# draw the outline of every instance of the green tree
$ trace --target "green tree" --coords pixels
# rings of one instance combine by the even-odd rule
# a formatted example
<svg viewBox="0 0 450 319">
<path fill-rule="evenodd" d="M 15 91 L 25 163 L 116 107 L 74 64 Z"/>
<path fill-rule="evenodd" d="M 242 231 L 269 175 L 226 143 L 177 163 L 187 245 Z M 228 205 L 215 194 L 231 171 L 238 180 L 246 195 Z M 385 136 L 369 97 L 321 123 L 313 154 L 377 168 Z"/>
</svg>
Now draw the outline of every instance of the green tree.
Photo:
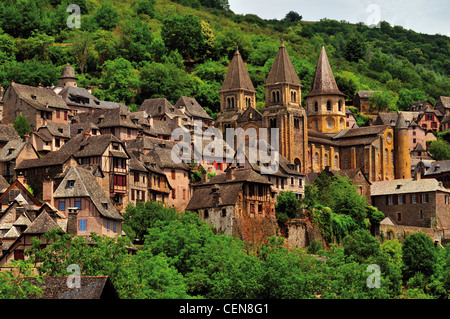
<svg viewBox="0 0 450 319">
<path fill-rule="evenodd" d="M 418 89 L 414 89 L 410 90 L 406 89 L 401 89 L 398 93 L 398 95 L 397 106 L 399 110 L 408 111 L 410 110 L 411 105 L 415 102 L 419 102 L 425 100 L 426 100 L 427 96 L 426 96 L 425 92 L 422 91 Z"/>
<path fill-rule="evenodd" d="M 366 230 L 357 230 L 351 234 L 347 235 L 343 240 L 344 253 L 346 257 L 350 257 L 354 260 L 358 262 L 362 262 L 367 260 L 371 257 L 376 257 L 380 254 L 381 250 L 379 241 L 374 237 Z"/>
<path fill-rule="evenodd" d="M 150 18 L 154 18 L 156 15 L 155 4 L 155 0 L 138 0 L 137 3 L 137 5 L 135 9 L 137 14 L 144 14 L 148 16 Z"/>
<path fill-rule="evenodd" d="M 379 92 L 375 92 L 370 95 L 368 102 L 370 106 L 371 109 L 380 112 L 392 111 L 396 111 L 396 105 L 397 99 L 395 95 L 391 92 L 389 91 L 383 91 Z"/>
<path fill-rule="evenodd" d="M 106 61 L 103 66 L 104 73 L 101 80 L 104 87 L 104 96 L 106 100 L 121 102 L 129 104 L 133 102 L 139 86 L 139 81 L 138 72 L 129 61 L 123 58 L 116 58 L 118 59 Z"/>
<path fill-rule="evenodd" d="M 402 248 L 402 259 L 404 267 L 403 270 L 403 276 L 406 281 L 418 273 L 421 273 L 426 276 L 431 276 L 435 271 L 435 266 L 437 259 L 437 257 L 433 241 L 426 235 L 420 232 L 412 234 L 405 238 Z"/>
<path fill-rule="evenodd" d="M 205 52 L 205 46 L 206 44 L 201 22 L 197 17 L 191 14 L 188 14 L 183 16 L 175 15 L 164 20 L 161 32 L 161 36 L 164 41 L 166 47 L 170 50 L 177 50 L 182 55 L 184 59 L 195 59 L 203 56 Z"/>
<path fill-rule="evenodd" d="M 346 44 L 345 49 L 345 59 L 351 62 L 358 62 L 358 60 L 363 59 L 364 59 L 367 49 L 367 47 L 363 40 L 361 36 L 357 35 L 352 36 L 354 37 L 349 38 Z"/>
<path fill-rule="evenodd" d="M 110 30 L 116 27 L 120 19 L 118 10 L 113 6 L 109 3 L 103 3 L 97 10 L 95 13 L 94 18 L 96 22 L 99 27 L 105 30 Z"/>
<path fill-rule="evenodd" d="M 450 159 L 450 147 L 448 143 L 446 141 L 437 139 L 439 140 L 430 142 L 430 145 L 428 146 L 428 150 L 433 159 L 438 160 L 445 160 Z"/>
<path fill-rule="evenodd" d="M 14 127 L 20 137 L 24 137 L 26 134 L 30 134 L 32 130 L 30 124 L 28 120 L 24 115 L 20 114 L 18 114 L 13 124 Z"/>
<path fill-rule="evenodd" d="M 0 271 L 0 299 L 24 299 L 35 298 L 39 296 L 43 293 L 42 289 L 32 282 L 30 279 L 35 279 L 39 283 L 43 283 L 43 278 L 40 276 L 33 273 L 33 264 L 22 260 L 13 260 L 10 265 L 12 268 L 8 270 L 7 269 Z"/>
<path fill-rule="evenodd" d="M 125 212 L 123 215 L 125 222 L 123 225 L 124 231 L 137 241 L 142 243 L 145 237 L 148 233 L 148 230 L 154 227 L 157 221 L 164 221 L 168 222 L 174 220 L 177 215 L 175 208 L 167 207 L 160 203 L 147 201 L 146 203 L 140 202 L 135 205 L 129 204 L 126 208 Z"/>
<path fill-rule="evenodd" d="M 289 21 L 290 23 L 294 23 L 298 22 L 302 20 L 302 16 L 298 13 L 294 11 L 289 11 L 286 15 L 284 19 L 285 20 Z"/>
<path fill-rule="evenodd" d="M 290 219 L 295 218 L 300 208 L 300 204 L 295 194 L 291 191 L 281 191 L 278 195 L 276 205 L 275 204 L 276 210 L 276 217 L 279 222 L 284 222 Z"/>
</svg>

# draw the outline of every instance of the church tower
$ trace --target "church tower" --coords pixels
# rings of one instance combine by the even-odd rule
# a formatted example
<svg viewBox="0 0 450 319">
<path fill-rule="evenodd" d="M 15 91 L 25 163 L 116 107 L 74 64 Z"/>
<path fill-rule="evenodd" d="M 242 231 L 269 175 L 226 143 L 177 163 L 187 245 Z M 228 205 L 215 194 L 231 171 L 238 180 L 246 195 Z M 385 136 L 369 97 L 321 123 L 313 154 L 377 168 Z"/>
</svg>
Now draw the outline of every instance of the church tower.
<svg viewBox="0 0 450 319">
<path fill-rule="evenodd" d="M 401 111 L 399 113 L 396 125 L 394 129 L 394 142 L 395 166 L 394 171 L 395 175 L 395 179 L 407 179 L 411 178 L 411 161 L 410 156 L 409 147 L 408 126 Z"/>
<path fill-rule="evenodd" d="M 337 133 L 346 128 L 345 99 L 345 94 L 338 89 L 324 46 L 323 45 L 321 51 L 316 68 L 311 91 L 305 96 L 308 119 L 308 128 L 316 130 L 325 133 Z"/>
<path fill-rule="evenodd" d="M 236 119 L 249 107 L 256 107 L 256 92 L 248 73 L 241 55 L 237 48 L 230 65 L 220 91 L 220 113 L 216 122 L 216 126 L 224 132 L 226 128 L 237 127 Z"/>
<path fill-rule="evenodd" d="M 264 126 L 268 128 L 279 128 L 279 143 L 278 147 L 280 154 L 284 156 L 295 165 L 298 171 L 304 172 L 307 166 L 307 151 L 308 143 L 306 117 L 305 109 L 301 106 L 301 84 L 285 46 L 282 41 L 266 81 L 265 88 L 265 94 L 266 104 L 262 113 Z"/>
</svg>

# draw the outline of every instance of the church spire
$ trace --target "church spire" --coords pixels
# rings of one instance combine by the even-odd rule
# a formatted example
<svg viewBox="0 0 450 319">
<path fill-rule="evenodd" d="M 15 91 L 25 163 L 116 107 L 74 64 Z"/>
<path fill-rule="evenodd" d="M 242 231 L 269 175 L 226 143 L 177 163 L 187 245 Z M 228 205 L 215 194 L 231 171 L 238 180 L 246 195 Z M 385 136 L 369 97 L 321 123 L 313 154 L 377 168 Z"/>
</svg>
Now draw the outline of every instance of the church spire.
<svg viewBox="0 0 450 319">
<path fill-rule="evenodd" d="M 332 71 L 329 62 L 326 51 L 323 45 L 321 51 L 318 61 L 315 72 L 312 88 L 307 97 L 321 95 L 339 95 L 346 96 L 338 88 Z"/>
<path fill-rule="evenodd" d="M 278 52 L 274 60 L 273 64 L 266 81 L 266 85 L 280 84 L 284 83 L 296 85 L 301 85 L 297 74 L 292 63 L 285 46 L 283 40 L 281 40 L 281 44 L 279 48 Z"/>
<path fill-rule="evenodd" d="M 231 62 L 226 76 L 224 81 L 222 85 L 221 91 L 238 90 L 245 90 L 255 92 L 255 90 L 246 68 L 244 62 L 240 53 L 237 46 L 236 51 L 233 58 Z"/>
</svg>

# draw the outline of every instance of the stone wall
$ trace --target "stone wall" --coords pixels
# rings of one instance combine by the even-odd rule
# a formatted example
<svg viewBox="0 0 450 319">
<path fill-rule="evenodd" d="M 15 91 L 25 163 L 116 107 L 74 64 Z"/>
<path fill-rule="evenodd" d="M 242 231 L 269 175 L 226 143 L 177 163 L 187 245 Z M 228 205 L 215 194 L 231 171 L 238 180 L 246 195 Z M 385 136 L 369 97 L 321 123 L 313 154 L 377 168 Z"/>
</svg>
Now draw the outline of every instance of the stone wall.
<svg viewBox="0 0 450 319">
<path fill-rule="evenodd" d="M 402 240 L 408 236 L 414 233 L 421 232 L 425 234 L 430 237 L 433 241 L 437 241 L 442 243 L 444 238 L 444 230 L 437 230 L 432 228 L 418 227 L 413 226 L 391 225 L 386 225 L 382 224 L 380 227 L 380 234 L 383 233 L 386 240 L 397 239 Z"/>
<path fill-rule="evenodd" d="M 317 240 L 321 241 L 325 248 L 326 244 L 320 232 L 317 228 L 312 227 L 312 224 L 307 222 L 304 220 L 292 220 L 287 223 L 281 232 L 282 235 L 285 239 L 285 245 L 289 248 L 305 248 L 309 246 L 313 240 Z"/>
</svg>

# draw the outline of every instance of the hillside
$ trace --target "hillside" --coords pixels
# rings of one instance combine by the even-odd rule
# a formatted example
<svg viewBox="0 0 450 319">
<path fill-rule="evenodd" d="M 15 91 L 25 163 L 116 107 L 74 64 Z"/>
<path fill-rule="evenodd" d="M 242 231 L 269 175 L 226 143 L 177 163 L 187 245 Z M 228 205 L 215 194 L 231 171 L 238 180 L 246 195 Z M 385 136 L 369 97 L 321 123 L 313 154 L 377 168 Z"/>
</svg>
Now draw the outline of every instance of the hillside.
<svg viewBox="0 0 450 319">
<path fill-rule="evenodd" d="M 298 14 L 291 14 L 282 20 L 264 20 L 254 15 L 237 15 L 229 10 L 227 0 L 182 0 L 178 3 L 160 0 L 129 0 L 117 2 L 98 0 L 10 0 L 0 3 L 0 84 L 6 89 L 10 81 L 36 86 L 40 81 L 45 87 L 56 83 L 63 66 L 68 63 L 76 67 L 81 87 L 94 87 L 94 94 L 102 99 L 124 102 L 133 110 L 146 98 L 166 97 L 174 104 L 180 95 L 194 96 L 213 116 L 218 110 L 220 89 L 229 62 L 237 46 L 244 59 L 257 92 L 258 108 L 264 104 L 264 84 L 281 40 L 284 40 L 303 87 L 303 96 L 309 92 L 320 47 L 325 45 L 338 84 L 350 103 L 357 90 L 381 90 L 390 92 L 387 97 L 392 110 L 407 108 L 411 102 L 427 99 L 433 102 L 442 95 L 450 95 L 450 40 L 447 36 L 421 34 L 382 22 L 380 28 L 370 28 L 362 24 L 353 24 L 326 19 L 316 22 L 303 22 Z M 68 2 L 81 5 L 81 29 L 69 29 L 66 24 Z M 203 7 L 203 3 L 214 8 Z"/>
</svg>

